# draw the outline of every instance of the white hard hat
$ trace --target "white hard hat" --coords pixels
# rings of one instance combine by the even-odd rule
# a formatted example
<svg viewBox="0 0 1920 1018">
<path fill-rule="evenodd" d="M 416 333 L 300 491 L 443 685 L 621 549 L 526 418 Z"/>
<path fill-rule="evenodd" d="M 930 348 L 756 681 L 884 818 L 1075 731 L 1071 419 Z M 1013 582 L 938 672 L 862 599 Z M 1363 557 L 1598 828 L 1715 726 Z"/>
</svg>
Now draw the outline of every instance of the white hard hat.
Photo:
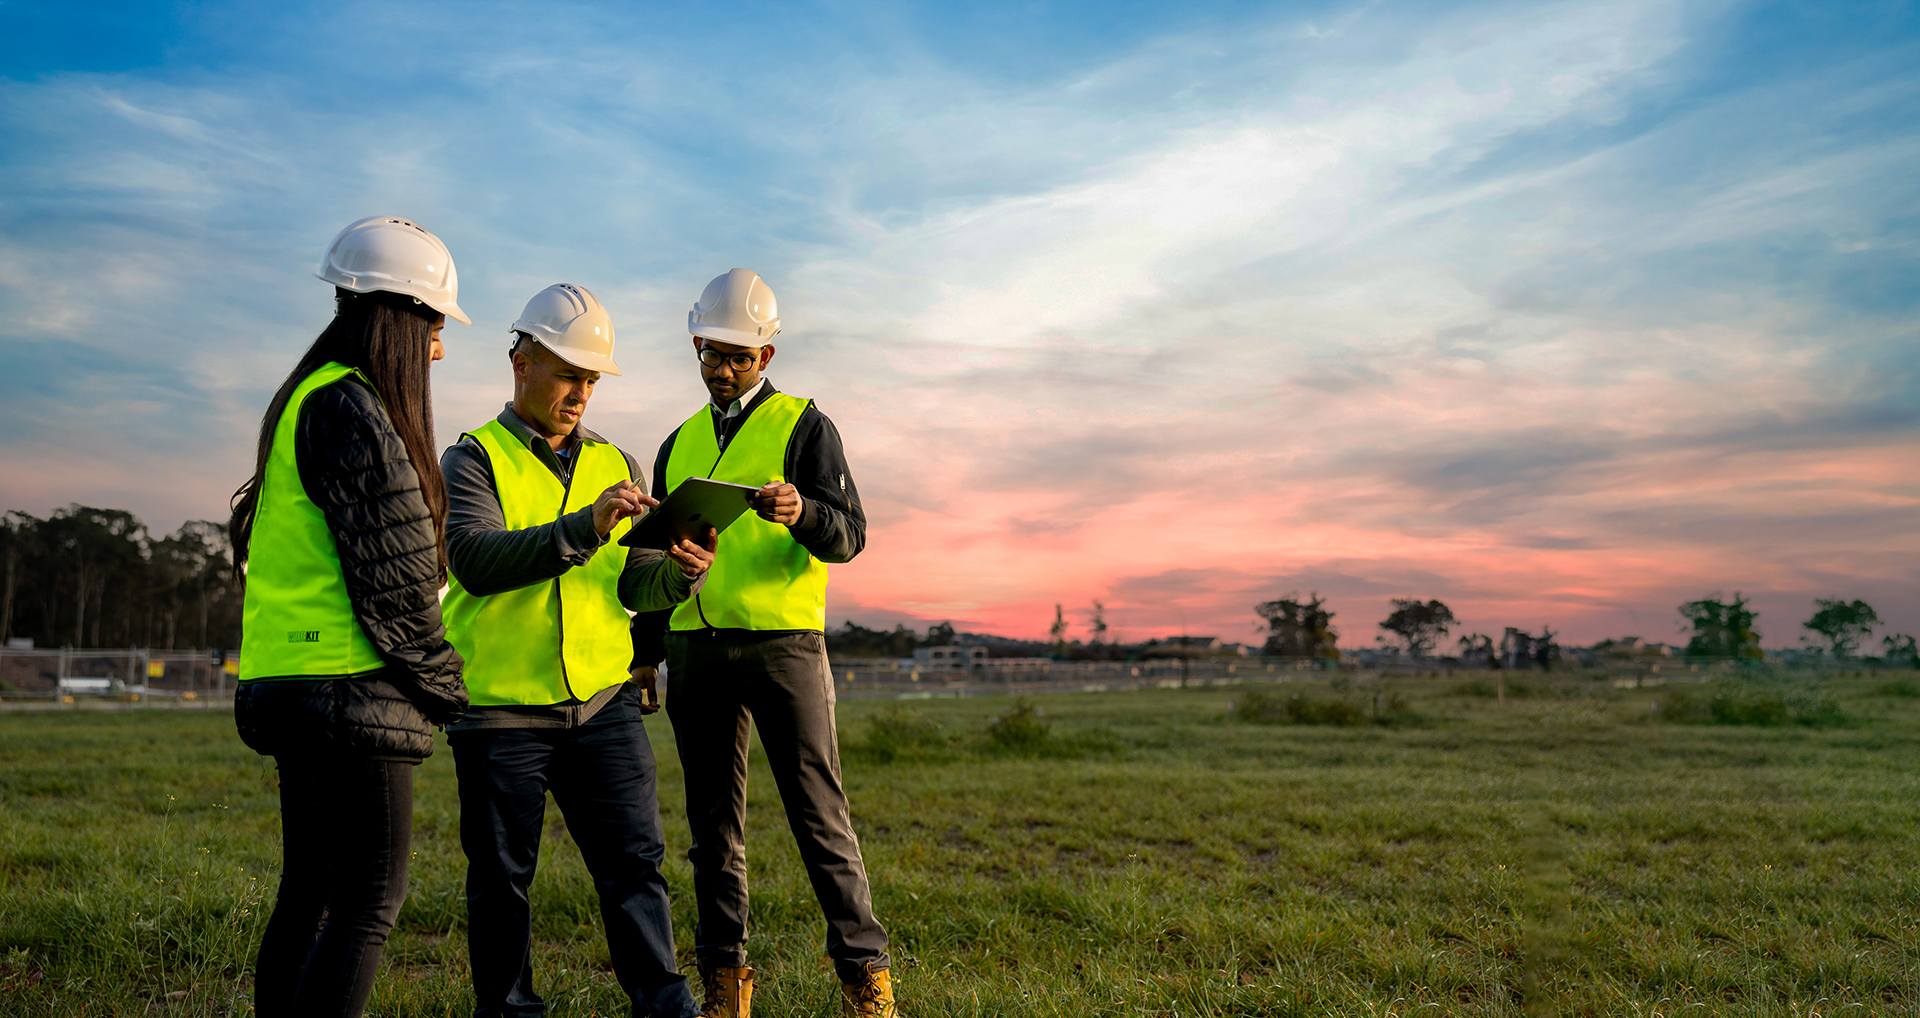
<svg viewBox="0 0 1920 1018">
<path fill-rule="evenodd" d="M 614 331 L 609 314 L 592 294 L 583 287 L 558 282 L 533 296 L 511 327 L 513 331 L 527 334 L 565 361 L 577 367 L 616 376 L 621 373 L 613 360 Z"/>
<path fill-rule="evenodd" d="M 407 295 L 461 323 L 471 325 L 471 320 L 457 305 L 457 274 L 449 250 L 438 237 L 404 218 L 376 216 L 356 221 L 341 231 L 330 245 L 315 277 L 356 293 L 386 291 Z"/>
<path fill-rule="evenodd" d="M 740 346 L 757 347 L 767 345 L 781 330 L 774 293 L 755 272 L 741 268 L 734 268 L 709 283 L 689 314 L 688 327 L 692 335 Z"/>
</svg>

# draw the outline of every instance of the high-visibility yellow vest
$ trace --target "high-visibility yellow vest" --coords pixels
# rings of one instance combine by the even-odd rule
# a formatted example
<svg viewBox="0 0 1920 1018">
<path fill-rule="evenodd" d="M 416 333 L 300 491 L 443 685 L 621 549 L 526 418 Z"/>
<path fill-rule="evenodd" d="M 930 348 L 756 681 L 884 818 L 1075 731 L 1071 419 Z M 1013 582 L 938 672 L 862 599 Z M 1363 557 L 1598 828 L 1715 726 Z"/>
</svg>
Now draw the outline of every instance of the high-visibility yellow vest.
<svg viewBox="0 0 1920 1018">
<path fill-rule="evenodd" d="M 767 520 L 750 511 L 734 521 L 720 537 L 717 554 L 700 593 L 674 610 L 669 628 L 678 631 L 712 628 L 756 630 L 824 630 L 827 568 L 793 537 L 787 527 Z M 812 401 L 776 392 L 755 408 L 722 452 L 718 447 L 710 409 L 703 407 L 679 427 L 668 462 L 661 499 L 692 475 L 754 486 L 785 483 L 785 454 L 799 419 Z"/>
<path fill-rule="evenodd" d="M 332 361 L 307 376 L 294 388 L 276 424 L 257 499 L 249 545 L 243 608 L 243 632 L 238 681 L 344 678 L 368 674 L 385 668 L 385 662 L 360 626 L 349 598 L 337 547 L 322 510 L 308 498 L 298 470 L 295 435 L 302 406 L 311 393 L 350 375 L 368 381 L 360 371 Z"/>
<path fill-rule="evenodd" d="M 549 705 L 573 699 L 585 701 L 606 688 L 627 680 L 632 656 L 629 615 L 619 602 L 618 585 L 628 550 L 614 542 L 631 527 L 631 520 L 621 520 L 589 561 L 548 581 L 485 596 L 470 594 L 455 575 L 442 605 L 450 641 L 465 660 L 464 678 L 472 705 Z M 470 433 L 487 455 L 507 529 L 518 530 L 549 523 L 592 504 L 604 489 L 632 477 L 625 456 L 611 444 L 579 438 L 569 481 L 565 485 L 530 449 L 496 420 Z"/>
</svg>

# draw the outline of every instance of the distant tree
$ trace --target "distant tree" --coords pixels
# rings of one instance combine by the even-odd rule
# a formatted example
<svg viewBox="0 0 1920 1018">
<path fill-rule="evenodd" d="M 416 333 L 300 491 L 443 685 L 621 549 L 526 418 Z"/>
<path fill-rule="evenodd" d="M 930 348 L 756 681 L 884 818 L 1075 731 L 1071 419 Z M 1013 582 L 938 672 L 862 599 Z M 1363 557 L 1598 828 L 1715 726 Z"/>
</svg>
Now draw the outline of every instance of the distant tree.
<svg viewBox="0 0 1920 1018">
<path fill-rule="evenodd" d="M 1831 653 L 1837 658 L 1844 658 L 1850 655 L 1861 640 L 1865 638 L 1880 621 L 1874 609 L 1859 599 L 1849 602 L 1839 600 L 1815 599 L 1818 610 L 1810 619 L 1803 623 L 1803 627 L 1818 634 L 1828 642 Z"/>
<path fill-rule="evenodd" d="M 232 582 L 231 547 L 226 523 L 204 520 L 192 520 L 184 523 L 169 540 L 185 550 L 188 567 L 185 581 L 178 589 L 181 596 L 190 593 L 197 630 L 195 647 L 209 647 L 209 635 L 217 627 L 226 627 L 238 632 L 241 620 L 242 598 L 240 588 Z"/>
<path fill-rule="evenodd" d="M 126 511 L 73 505 L 40 519 L 19 511 L 8 512 L 0 522 L 0 637 L 28 637 L 43 646 L 79 646 L 173 648 L 184 645 L 231 648 L 238 645 L 242 602 L 238 588 L 224 572 L 230 560 L 222 525 L 189 520 L 174 535 L 154 539 L 141 521 Z"/>
<path fill-rule="evenodd" d="M 1499 664 L 1498 652 L 1491 637 L 1483 634 L 1476 633 L 1460 637 L 1457 642 L 1457 655 L 1462 661 L 1477 658 L 1487 667 L 1497 668 Z"/>
<path fill-rule="evenodd" d="M 1437 599 L 1423 602 L 1417 599 L 1392 599 L 1394 610 L 1387 619 L 1378 624 L 1380 628 L 1394 634 L 1402 641 L 1408 654 L 1415 659 L 1426 657 L 1439 639 L 1446 635 L 1456 620 L 1449 607 Z"/>
<path fill-rule="evenodd" d="M 111 635 L 116 628 L 131 638 L 131 600 L 124 593 L 144 592 L 140 567 L 146 565 L 146 527 L 127 511 L 74 505 L 55 512 L 41 526 L 45 546 L 65 565 L 74 609 L 70 646 L 79 647 L 131 642 L 102 637 L 103 624 Z"/>
<path fill-rule="evenodd" d="M 897 625 L 893 631 L 870 629 L 848 620 L 841 629 L 827 631 L 826 636 L 827 651 L 831 657 L 842 659 L 867 658 L 904 658 L 912 656 L 914 648 L 920 643 L 916 634 L 902 625 Z"/>
<path fill-rule="evenodd" d="M 1252 610 L 1265 622 L 1268 635 L 1261 652 L 1265 656 L 1295 657 L 1318 660 L 1337 659 L 1337 631 L 1330 623 L 1335 614 L 1324 609 L 1324 600 L 1314 591 L 1306 601 L 1301 601 L 1294 592 L 1283 598 L 1255 605 Z"/>
<path fill-rule="evenodd" d="M 956 633 L 951 621 L 944 621 L 928 628 L 926 639 L 920 645 L 929 647 L 954 645 Z"/>
<path fill-rule="evenodd" d="M 1691 625 L 1693 635 L 1687 647 L 1686 655 L 1757 660 L 1763 657 L 1759 647 L 1760 633 L 1753 627 L 1758 614 L 1746 608 L 1749 602 L 1737 592 L 1731 600 L 1722 600 L 1718 593 L 1706 598 L 1679 606 L 1678 611 Z"/>
<path fill-rule="evenodd" d="M 1907 667 L 1920 667 L 1920 647 L 1916 647 L 1915 636 L 1903 634 L 1890 634 L 1882 638 L 1883 653 L 1882 658 L 1884 663 Z"/>
<path fill-rule="evenodd" d="M 14 606 L 21 565 L 26 553 L 26 543 L 32 535 L 31 526 L 33 518 L 17 512 L 7 512 L 0 520 L 0 645 L 13 635 Z"/>
<path fill-rule="evenodd" d="M 1064 617 L 1063 606 L 1057 602 L 1055 618 L 1049 630 L 1054 645 L 1055 653 L 1064 654 L 1067 650 L 1066 635 L 1068 631 L 1068 624 Z"/>
<path fill-rule="evenodd" d="M 1092 612 L 1090 623 L 1092 634 L 1091 642 L 1098 644 L 1104 643 L 1109 627 L 1104 618 L 1104 606 L 1101 601 L 1095 599 L 1092 603 Z"/>
<path fill-rule="evenodd" d="M 1543 625 L 1543 634 L 1533 642 L 1533 660 L 1544 670 L 1550 670 L 1555 662 L 1560 661 L 1561 651 L 1559 646 L 1554 640 L 1556 634 L 1550 627 Z"/>
</svg>

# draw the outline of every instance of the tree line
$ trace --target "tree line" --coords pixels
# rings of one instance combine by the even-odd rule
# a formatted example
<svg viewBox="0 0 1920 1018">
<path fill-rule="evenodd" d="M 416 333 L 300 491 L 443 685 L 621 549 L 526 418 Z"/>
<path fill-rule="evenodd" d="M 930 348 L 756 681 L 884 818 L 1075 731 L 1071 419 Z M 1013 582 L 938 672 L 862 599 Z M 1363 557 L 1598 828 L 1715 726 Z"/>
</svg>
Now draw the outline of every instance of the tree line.
<svg viewBox="0 0 1920 1018">
<path fill-rule="evenodd" d="M 1718 593 L 1676 607 L 1689 635 L 1685 656 L 1745 660 L 1762 659 L 1758 614 L 1737 591 L 1730 599 Z M 1339 658 L 1337 629 L 1323 599 L 1316 593 L 1303 600 L 1296 593 L 1252 607 L 1266 627 L 1266 638 L 1262 655 L 1330 660 Z M 1803 650 L 1843 660 L 1854 658 L 1881 622 L 1876 610 L 1862 600 L 1815 599 L 1813 614 L 1801 624 Z M 1381 643 L 1418 660 L 1428 658 L 1457 622 L 1452 610 L 1439 599 L 1395 598 L 1389 616 L 1378 623 Z M 1459 660 L 1479 659 L 1495 667 L 1520 647 L 1529 663 L 1548 664 L 1560 657 L 1553 629 L 1544 626 L 1540 636 L 1510 627 L 1497 648 L 1492 638 L 1476 632 L 1459 637 L 1456 648 Z M 1890 633 L 1881 637 L 1879 660 L 1889 663 L 1920 667 L 1920 651 L 1912 634 Z M 1622 641 L 1606 640 L 1598 647 L 1630 646 L 1635 638 Z"/>
<path fill-rule="evenodd" d="M 169 535 L 156 536 L 131 512 L 74 504 L 41 518 L 16 510 L 0 516 L 0 640 L 30 639 L 39 647 L 238 648 L 240 640 L 241 590 L 232 577 L 231 550 L 222 523 L 190 520 Z M 1325 600 L 1315 592 L 1303 598 L 1296 593 L 1252 606 L 1266 637 L 1259 653 L 1265 656 L 1337 661 L 1339 634 Z M 1689 635 L 1686 656 L 1755 660 L 1762 657 L 1757 613 L 1737 591 L 1731 598 L 1716 594 L 1677 606 Z M 1126 647 L 1108 641 L 1104 604 L 1094 601 L 1088 625 L 1090 642 L 1070 641 L 1063 607 L 1057 604 L 1047 643 L 967 635 L 990 644 L 996 656 L 1038 654 L 1101 659 L 1178 652 L 1177 640 Z M 1814 613 L 1802 623 L 1804 650 L 1841 659 L 1857 657 L 1881 622 L 1876 610 L 1862 600 L 1816 599 Z M 1431 658 L 1458 623 L 1450 607 L 1438 599 L 1396 598 L 1387 617 L 1377 624 L 1380 644 L 1417 659 Z M 960 636 L 949 622 L 931 627 L 923 637 L 900 625 L 890 632 L 848 624 L 827 634 L 831 652 L 849 657 L 906 657 L 917 647 L 950 645 Z M 1461 635 L 1449 657 L 1492 664 L 1511 659 L 1518 645 L 1532 663 L 1550 664 L 1561 651 L 1550 627 L 1537 636 L 1511 628 L 1499 644 L 1480 632 Z M 1878 642 L 1883 662 L 1920 664 L 1914 636 L 1889 632 Z"/>
<path fill-rule="evenodd" d="M 0 640 L 31 640 L 36 647 L 141 647 L 153 649 L 233 649 L 240 641 L 241 593 L 233 578 L 231 553 L 223 523 L 190 520 L 169 536 L 156 536 L 131 512 L 75 504 L 40 518 L 17 510 L 0 517 Z"/>
</svg>

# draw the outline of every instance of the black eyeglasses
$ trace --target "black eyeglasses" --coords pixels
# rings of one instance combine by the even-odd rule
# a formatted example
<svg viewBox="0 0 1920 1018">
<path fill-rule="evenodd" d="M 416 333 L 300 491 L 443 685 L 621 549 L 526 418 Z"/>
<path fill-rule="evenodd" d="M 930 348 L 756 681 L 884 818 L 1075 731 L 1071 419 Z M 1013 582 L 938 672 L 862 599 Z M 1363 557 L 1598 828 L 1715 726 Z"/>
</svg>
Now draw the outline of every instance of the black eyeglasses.
<svg viewBox="0 0 1920 1018">
<path fill-rule="evenodd" d="M 719 367 L 723 362 L 736 372 L 744 372 L 750 370 L 760 361 L 760 351 L 726 354 L 716 349 L 702 346 L 698 351 L 699 360 L 708 367 Z"/>
</svg>

